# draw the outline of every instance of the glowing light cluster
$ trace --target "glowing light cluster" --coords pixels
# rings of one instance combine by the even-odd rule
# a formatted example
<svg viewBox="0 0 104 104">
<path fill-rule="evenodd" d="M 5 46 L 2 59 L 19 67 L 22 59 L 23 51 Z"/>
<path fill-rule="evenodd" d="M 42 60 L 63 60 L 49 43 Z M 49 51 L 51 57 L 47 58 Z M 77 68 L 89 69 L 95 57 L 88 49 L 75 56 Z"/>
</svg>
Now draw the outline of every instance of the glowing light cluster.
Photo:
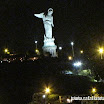
<svg viewBox="0 0 104 104">
<path fill-rule="evenodd" d="M 76 61 L 73 65 L 76 67 L 78 67 L 82 65 L 82 64 L 79 60 L 77 63 Z"/>
<path fill-rule="evenodd" d="M 68 98 L 67 99 L 67 103 L 72 103 L 73 100 Z"/>
</svg>

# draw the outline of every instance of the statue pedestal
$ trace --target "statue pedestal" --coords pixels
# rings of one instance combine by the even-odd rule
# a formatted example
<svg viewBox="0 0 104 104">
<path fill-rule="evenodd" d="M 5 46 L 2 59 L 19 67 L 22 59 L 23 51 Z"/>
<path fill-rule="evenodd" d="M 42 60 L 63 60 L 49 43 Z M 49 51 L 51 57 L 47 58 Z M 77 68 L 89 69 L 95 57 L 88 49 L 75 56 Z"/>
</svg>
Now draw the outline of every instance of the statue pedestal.
<svg viewBox="0 0 104 104">
<path fill-rule="evenodd" d="M 54 42 L 55 39 L 53 38 L 49 39 L 45 37 L 44 38 L 44 46 L 42 48 L 44 52 L 44 55 L 46 53 L 50 53 L 51 55 L 51 57 L 57 57 L 56 51 L 57 47 Z"/>
</svg>

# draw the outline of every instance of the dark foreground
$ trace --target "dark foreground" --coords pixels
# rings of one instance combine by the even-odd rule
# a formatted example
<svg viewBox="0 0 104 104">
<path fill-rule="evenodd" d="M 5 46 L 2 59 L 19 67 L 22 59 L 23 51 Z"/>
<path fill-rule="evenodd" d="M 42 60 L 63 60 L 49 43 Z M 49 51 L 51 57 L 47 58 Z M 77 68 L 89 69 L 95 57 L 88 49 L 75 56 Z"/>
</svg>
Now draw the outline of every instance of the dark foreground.
<svg viewBox="0 0 104 104">
<path fill-rule="evenodd" d="M 31 102 L 33 93 L 40 92 L 41 92 L 44 90 L 44 86 L 50 85 L 53 90 L 52 93 L 54 93 L 64 95 L 82 95 L 80 94 L 86 95 L 90 93 L 90 89 L 97 84 L 97 86 L 100 87 L 99 93 L 104 93 L 103 90 L 103 84 L 98 83 L 100 84 L 90 82 L 88 78 L 86 77 L 70 75 L 65 75 L 61 74 L 61 70 L 62 72 L 63 68 L 66 68 L 71 69 L 70 65 L 71 64 L 67 65 L 63 62 L 62 61 L 53 59 L 54 60 L 46 59 L 42 59 L 40 60 L 32 61 L 20 62 L 4 63 L 0 64 L 0 104 L 29 104 L 27 103 Z"/>
</svg>

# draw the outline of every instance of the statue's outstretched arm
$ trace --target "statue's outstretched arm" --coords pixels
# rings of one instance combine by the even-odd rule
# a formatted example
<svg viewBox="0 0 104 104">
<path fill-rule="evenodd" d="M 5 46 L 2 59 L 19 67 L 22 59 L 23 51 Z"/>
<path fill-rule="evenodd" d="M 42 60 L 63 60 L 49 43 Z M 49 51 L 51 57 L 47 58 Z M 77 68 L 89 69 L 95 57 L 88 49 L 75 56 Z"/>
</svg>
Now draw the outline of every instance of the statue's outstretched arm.
<svg viewBox="0 0 104 104">
<path fill-rule="evenodd" d="M 35 14 L 33 15 L 39 18 L 43 18 L 44 13 L 39 13 L 41 14 Z"/>
</svg>

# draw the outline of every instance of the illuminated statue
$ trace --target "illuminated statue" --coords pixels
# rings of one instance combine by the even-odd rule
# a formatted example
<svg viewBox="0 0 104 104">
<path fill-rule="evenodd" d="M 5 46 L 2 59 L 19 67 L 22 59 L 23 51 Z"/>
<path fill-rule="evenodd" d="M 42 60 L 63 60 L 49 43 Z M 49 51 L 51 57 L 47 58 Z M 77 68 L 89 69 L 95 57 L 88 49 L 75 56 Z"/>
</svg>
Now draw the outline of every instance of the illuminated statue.
<svg viewBox="0 0 104 104">
<path fill-rule="evenodd" d="M 53 20 L 53 15 L 52 17 L 53 11 L 53 10 L 54 9 L 50 8 L 49 7 L 48 12 L 45 16 L 45 13 L 35 14 L 33 15 L 39 18 L 42 18 L 45 30 L 45 37 L 49 39 L 53 38 L 52 37 L 52 27 L 54 27 Z"/>
<path fill-rule="evenodd" d="M 36 14 L 33 15 L 39 18 L 42 18 L 44 26 L 45 31 L 44 38 L 44 46 L 42 47 L 44 52 L 44 54 L 48 52 L 49 53 L 50 53 L 52 57 L 57 57 L 56 51 L 57 47 L 54 42 L 55 38 L 54 40 L 54 37 L 52 37 L 52 27 L 54 27 L 53 20 L 53 15 L 52 17 L 53 11 L 53 9 L 51 8 L 49 8 L 47 14 L 44 13 Z"/>
</svg>

